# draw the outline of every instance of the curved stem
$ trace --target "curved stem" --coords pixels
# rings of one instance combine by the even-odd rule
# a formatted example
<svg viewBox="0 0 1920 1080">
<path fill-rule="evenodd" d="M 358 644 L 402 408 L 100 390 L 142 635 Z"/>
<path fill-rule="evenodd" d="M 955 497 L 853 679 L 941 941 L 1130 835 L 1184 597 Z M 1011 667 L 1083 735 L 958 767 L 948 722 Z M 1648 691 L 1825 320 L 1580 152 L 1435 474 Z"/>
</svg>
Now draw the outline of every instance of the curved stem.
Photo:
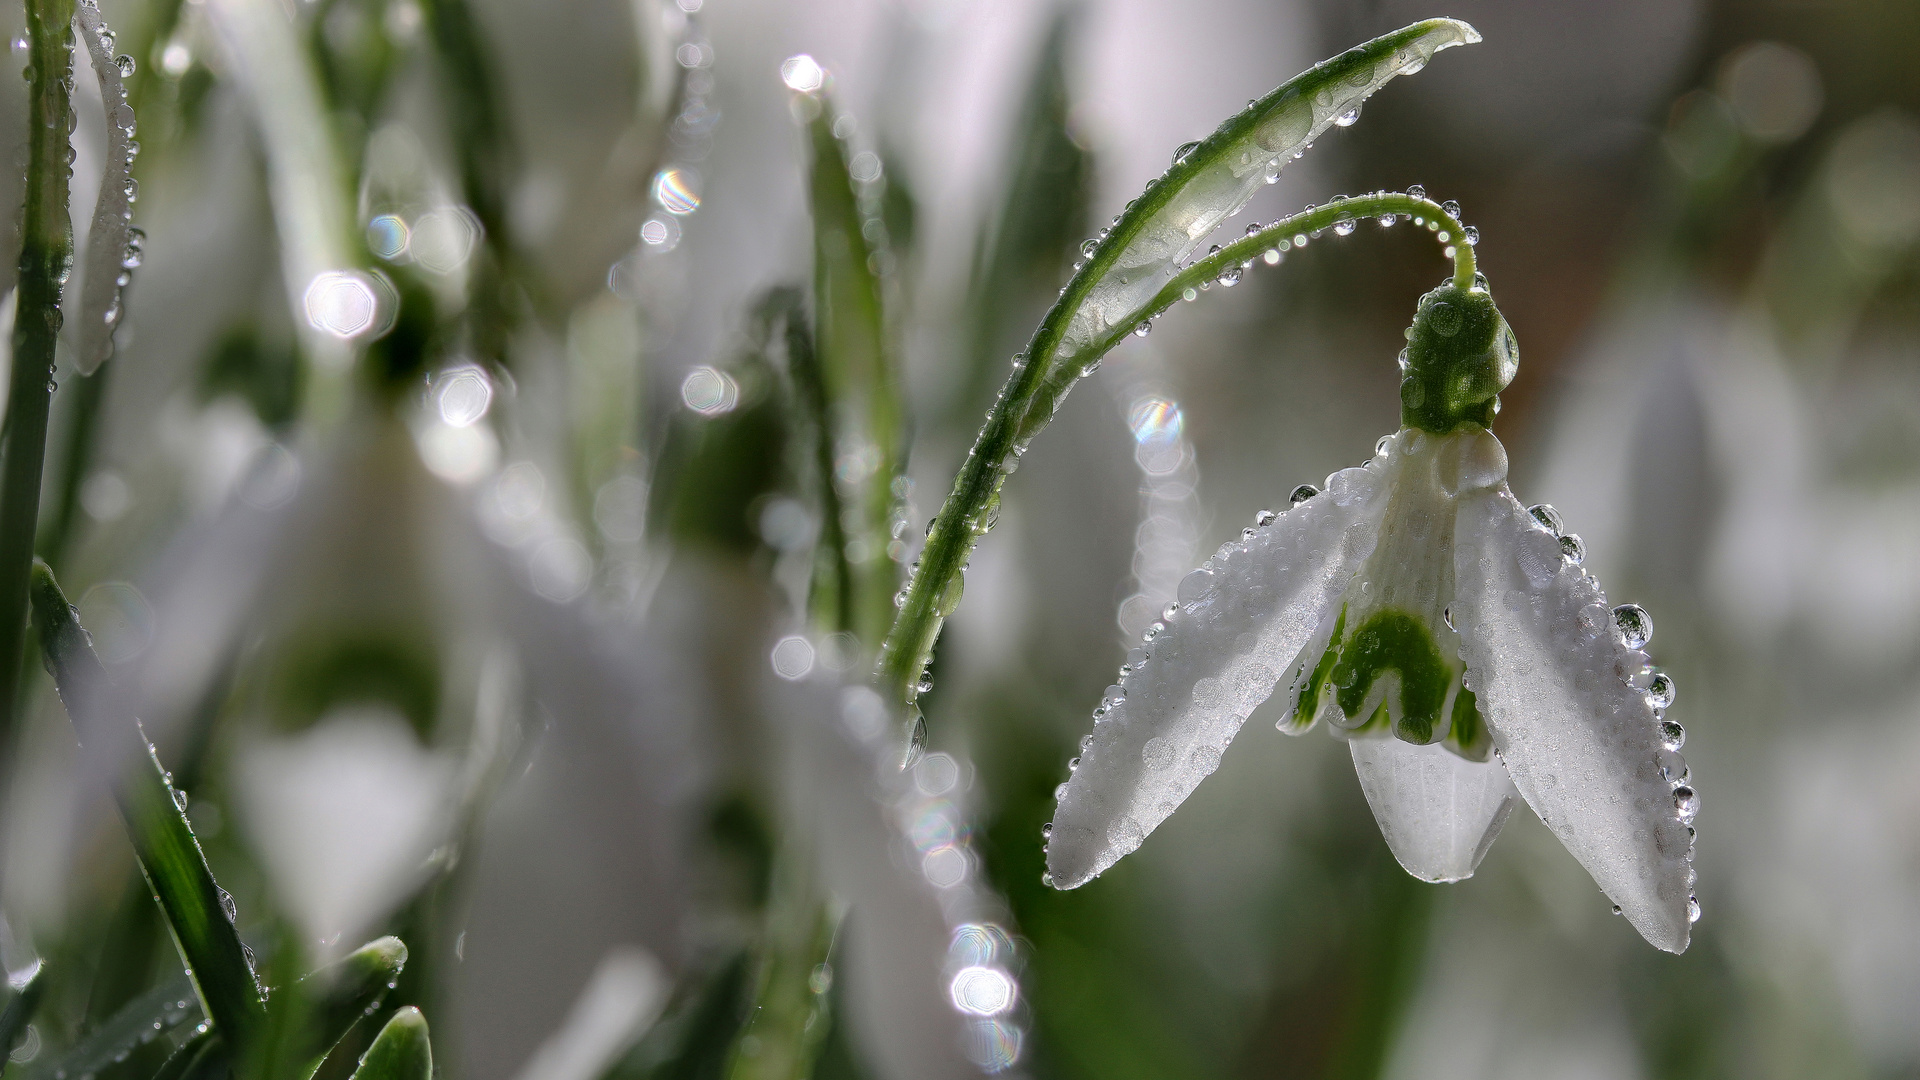
<svg viewBox="0 0 1920 1080">
<path fill-rule="evenodd" d="M 1025 356 L 1044 359 L 1037 364 L 1018 358 L 929 532 L 927 542 L 882 651 L 877 675 L 882 693 L 895 703 L 911 703 L 945 618 L 957 597 L 956 583 L 979 536 L 992 526 L 1001 488 L 1032 436 L 1045 424 L 1071 384 L 1140 324 L 1119 325 L 1068 357 L 1046 362 L 1060 345 L 1067 325 L 1125 243 L 1112 237 L 1070 283 L 1043 320 Z M 1294 244 L 1293 237 L 1316 233 L 1347 220 L 1357 221 L 1391 214 L 1427 224 L 1444 243 L 1454 264 L 1453 282 L 1471 289 L 1476 273 L 1474 247 L 1465 241 L 1461 226 L 1435 202 L 1403 193 L 1379 192 L 1317 206 L 1278 221 L 1221 248 L 1175 274 L 1142 309 L 1142 320 L 1159 315 L 1187 292 L 1217 280 L 1224 271 Z"/>
</svg>

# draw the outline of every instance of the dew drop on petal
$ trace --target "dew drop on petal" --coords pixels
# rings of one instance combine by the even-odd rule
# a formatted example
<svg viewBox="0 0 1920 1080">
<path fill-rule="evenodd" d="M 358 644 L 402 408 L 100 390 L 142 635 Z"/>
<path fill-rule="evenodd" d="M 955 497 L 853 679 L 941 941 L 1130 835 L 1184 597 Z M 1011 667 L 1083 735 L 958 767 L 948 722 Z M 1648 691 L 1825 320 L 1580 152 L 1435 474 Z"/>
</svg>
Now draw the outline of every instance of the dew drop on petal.
<svg viewBox="0 0 1920 1080">
<path fill-rule="evenodd" d="M 1651 618 L 1644 608 L 1634 604 L 1624 604 L 1613 609 L 1613 617 L 1623 643 L 1627 649 L 1641 649 L 1650 641 L 1653 631 Z"/>
<path fill-rule="evenodd" d="M 1300 484 L 1289 496 L 1290 505 L 1297 505 L 1319 494 L 1321 489 L 1311 484 Z"/>
<path fill-rule="evenodd" d="M 1660 724 L 1660 736 L 1661 744 L 1666 750 L 1677 751 L 1685 745 L 1686 734 L 1684 728 L 1677 722 L 1666 720 L 1662 720 Z"/>
<path fill-rule="evenodd" d="M 1270 525 L 1279 517 L 1276 513 L 1269 509 L 1260 509 L 1254 516 L 1254 524 L 1259 527 L 1265 527 Z"/>
<path fill-rule="evenodd" d="M 1691 824 L 1696 818 L 1699 810 L 1699 797 L 1691 786 L 1682 785 L 1673 789 L 1674 804 L 1677 815 L 1683 823 Z"/>
<path fill-rule="evenodd" d="M 1653 676 L 1648 692 L 1651 701 L 1655 708 L 1663 710 L 1671 706 L 1676 694 L 1676 687 L 1673 678 L 1664 672 L 1658 672 Z"/>
<path fill-rule="evenodd" d="M 1559 512 L 1551 504 L 1540 503 L 1527 508 L 1529 515 L 1543 527 L 1552 532 L 1557 536 L 1565 532 L 1564 522 Z"/>
<path fill-rule="evenodd" d="M 1192 571 L 1182 578 L 1177 589 L 1177 599 L 1180 604 L 1191 604 L 1200 600 L 1212 589 L 1215 578 L 1214 572 L 1203 567 Z"/>
<path fill-rule="evenodd" d="M 1357 105 L 1334 119 L 1334 124 L 1341 127 L 1349 127 L 1356 123 L 1360 117 L 1361 107 Z"/>
<path fill-rule="evenodd" d="M 1690 923 L 1698 922 L 1702 913 L 1700 904 L 1696 897 L 1689 896 L 1687 908 L 1688 919 Z"/>
<path fill-rule="evenodd" d="M 1571 564 L 1578 565 L 1583 562 L 1586 552 L 1584 543 L 1578 535 L 1569 533 L 1560 537 L 1560 544 L 1563 555 Z"/>
</svg>

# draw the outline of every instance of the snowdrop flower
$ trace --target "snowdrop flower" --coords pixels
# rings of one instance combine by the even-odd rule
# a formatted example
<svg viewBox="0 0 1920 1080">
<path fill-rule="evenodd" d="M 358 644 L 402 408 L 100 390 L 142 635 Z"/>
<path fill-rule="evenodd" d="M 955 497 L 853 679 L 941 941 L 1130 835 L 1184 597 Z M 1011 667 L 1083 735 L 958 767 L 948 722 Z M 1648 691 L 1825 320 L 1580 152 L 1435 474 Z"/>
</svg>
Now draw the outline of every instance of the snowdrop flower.
<svg viewBox="0 0 1920 1080">
<path fill-rule="evenodd" d="M 1470 877 L 1512 809 L 1516 788 L 1647 941 L 1675 954 L 1685 950 L 1697 908 L 1691 859 L 1697 799 L 1678 751 L 1685 734 L 1664 716 L 1675 685 L 1643 652 L 1653 628 L 1638 606 L 1610 607 L 1598 583 L 1580 568 L 1585 549 L 1550 506 L 1524 507 L 1508 488 L 1506 450 L 1487 428 L 1518 365 L 1514 340 L 1481 280 L 1471 290 L 1448 284 L 1422 297 L 1402 362 L 1403 429 L 1380 440 L 1371 461 L 1328 477 L 1324 491 L 1302 485 L 1285 513 L 1266 512 L 1189 576 L 1107 690 L 1048 830 L 1048 876 L 1058 888 L 1077 888 L 1130 852 L 1210 774 L 1246 717 L 1281 685 L 1292 687 L 1281 730 L 1300 734 L 1321 721 L 1349 743 L 1361 786 L 1394 856 L 1417 878 L 1438 882 Z"/>
</svg>

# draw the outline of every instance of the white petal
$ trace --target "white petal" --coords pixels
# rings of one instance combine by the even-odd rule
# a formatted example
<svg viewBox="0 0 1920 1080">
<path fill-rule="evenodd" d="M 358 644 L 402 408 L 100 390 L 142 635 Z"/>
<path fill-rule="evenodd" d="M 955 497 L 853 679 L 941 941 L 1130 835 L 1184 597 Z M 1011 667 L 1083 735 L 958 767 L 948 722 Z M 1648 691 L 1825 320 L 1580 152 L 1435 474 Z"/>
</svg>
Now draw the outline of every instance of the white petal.
<svg viewBox="0 0 1920 1080">
<path fill-rule="evenodd" d="M 1181 611 L 1145 646 L 1151 658 L 1128 678 L 1125 699 L 1096 724 L 1091 742 L 1061 799 L 1048 848 L 1048 867 L 1058 888 L 1076 888 L 1132 850 L 1217 767 L 1221 754 L 1252 710 L 1267 698 L 1372 547 L 1385 500 L 1381 476 L 1364 468 L 1337 473 L 1328 492 L 1299 504 L 1243 543 L 1228 544 L 1212 561 L 1213 577 L 1183 584 Z"/>
<path fill-rule="evenodd" d="M 1514 786 L 1497 760 L 1480 763 L 1467 760 L 1441 745 L 1417 745 L 1389 736 L 1352 738 L 1350 744 L 1358 778 L 1380 829 L 1397 860 L 1411 875 L 1430 882 L 1449 882 L 1469 878 L 1501 829 L 1515 802 Z"/>
<path fill-rule="evenodd" d="M 1622 644 L 1599 586 L 1575 565 L 1559 557 L 1559 541 L 1532 520 L 1510 493 L 1502 489 L 1463 499 L 1457 517 L 1455 620 L 1463 639 L 1469 679 L 1498 749 L 1519 791 L 1641 934 L 1658 948 L 1677 953 L 1687 947 L 1692 881 L 1689 828 L 1676 813 L 1675 795 L 1660 773 L 1660 725 L 1648 695 L 1627 680 L 1644 678 L 1647 656 Z"/>
</svg>

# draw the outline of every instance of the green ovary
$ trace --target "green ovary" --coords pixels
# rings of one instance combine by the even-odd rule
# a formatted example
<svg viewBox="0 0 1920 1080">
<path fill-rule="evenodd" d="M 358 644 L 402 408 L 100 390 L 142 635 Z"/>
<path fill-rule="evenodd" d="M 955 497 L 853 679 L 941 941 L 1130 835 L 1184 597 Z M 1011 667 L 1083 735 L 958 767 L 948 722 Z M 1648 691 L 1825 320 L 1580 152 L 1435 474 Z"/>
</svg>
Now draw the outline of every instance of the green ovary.
<svg viewBox="0 0 1920 1080">
<path fill-rule="evenodd" d="M 1344 714 L 1351 719 L 1361 712 L 1376 679 L 1390 669 L 1399 673 L 1401 708 L 1394 734 L 1406 741 L 1422 744 L 1435 742 L 1435 725 L 1440 723 L 1449 688 L 1458 673 L 1444 661 L 1425 622 L 1410 614 L 1392 609 L 1374 612 L 1341 646 L 1331 679 L 1337 690 L 1336 699 Z"/>
</svg>

